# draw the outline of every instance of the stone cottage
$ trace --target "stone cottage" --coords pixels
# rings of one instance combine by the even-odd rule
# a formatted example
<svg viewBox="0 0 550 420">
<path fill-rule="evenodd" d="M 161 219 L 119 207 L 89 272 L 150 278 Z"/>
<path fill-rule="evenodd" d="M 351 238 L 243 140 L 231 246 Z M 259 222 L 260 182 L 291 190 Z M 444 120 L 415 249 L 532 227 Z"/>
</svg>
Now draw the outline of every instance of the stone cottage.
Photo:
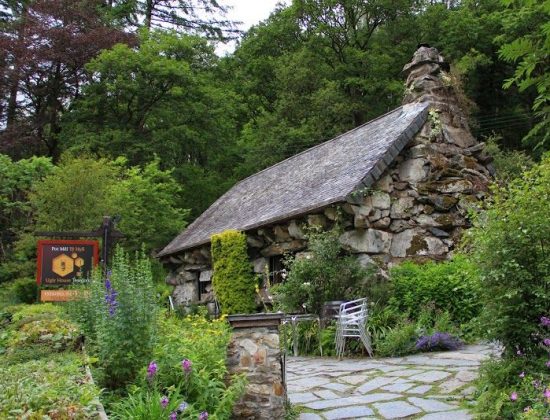
<svg viewBox="0 0 550 420">
<path fill-rule="evenodd" d="M 467 210 L 486 195 L 490 177 L 490 158 L 483 152 L 484 146 L 473 138 L 453 88 L 448 65 L 436 49 L 423 45 L 415 52 L 413 60 L 402 69 L 406 77 L 406 91 L 402 106 L 344 134 L 287 159 L 239 182 L 218 200 L 160 252 L 159 257 L 171 270 L 166 283 L 173 285 L 175 301 L 181 305 L 207 300 L 211 286 L 210 236 L 228 229 L 237 229 L 247 233 L 250 257 L 256 273 L 277 272 L 281 269 L 281 259 L 285 253 L 307 253 L 307 241 L 303 231 L 310 225 L 329 229 L 337 219 L 344 230 L 340 238 L 342 246 L 356 255 L 362 264 L 385 265 L 407 259 L 444 259 L 449 256 L 464 229 L 468 227 Z"/>
</svg>

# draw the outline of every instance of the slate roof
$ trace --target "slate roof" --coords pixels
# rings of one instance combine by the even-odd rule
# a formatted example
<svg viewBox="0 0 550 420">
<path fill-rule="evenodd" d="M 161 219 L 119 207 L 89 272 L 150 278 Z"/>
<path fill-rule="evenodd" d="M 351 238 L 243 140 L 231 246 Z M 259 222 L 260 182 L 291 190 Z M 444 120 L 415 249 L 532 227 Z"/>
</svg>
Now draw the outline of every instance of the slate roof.
<svg viewBox="0 0 550 420">
<path fill-rule="evenodd" d="M 335 138 L 304 151 L 253 175 L 239 182 L 222 196 L 159 253 L 160 257 L 172 254 L 208 243 L 212 235 L 230 229 L 244 231 L 312 212 L 334 203 L 346 201 L 355 190 L 371 186 L 424 124 L 428 113 L 428 105 L 424 103 L 414 103 L 402 106 L 380 117 Z"/>
</svg>

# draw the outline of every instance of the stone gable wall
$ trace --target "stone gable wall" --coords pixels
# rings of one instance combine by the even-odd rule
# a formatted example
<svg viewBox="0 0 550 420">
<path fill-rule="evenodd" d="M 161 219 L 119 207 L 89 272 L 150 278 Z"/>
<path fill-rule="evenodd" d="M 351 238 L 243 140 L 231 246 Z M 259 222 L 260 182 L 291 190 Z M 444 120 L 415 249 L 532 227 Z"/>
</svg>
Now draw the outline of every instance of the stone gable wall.
<svg viewBox="0 0 550 420">
<path fill-rule="evenodd" d="M 329 230 L 337 221 L 344 231 L 339 239 L 344 248 L 357 256 L 363 265 L 375 263 L 381 267 L 408 259 L 419 260 L 448 258 L 458 242 L 464 229 L 469 228 L 468 211 L 487 196 L 491 175 L 490 158 L 484 152 L 484 146 L 472 137 L 465 117 L 458 104 L 444 60 L 435 49 L 423 46 L 415 54 L 412 62 L 405 66 L 404 71 L 407 76 L 405 102 L 429 101 L 431 106 L 427 121 L 417 134 L 371 188 L 356 193 L 349 202 L 339 203 L 303 217 L 264 227 L 247 232 L 250 257 L 256 273 L 264 273 L 269 257 L 289 253 L 307 253 L 306 230 L 314 226 Z M 166 282 L 175 286 L 174 296 L 177 303 L 198 302 L 198 280 L 209 281 L 211 277 L 211 267 L 209 245 L 168 258 L 173 269 Z"/>
</svg>

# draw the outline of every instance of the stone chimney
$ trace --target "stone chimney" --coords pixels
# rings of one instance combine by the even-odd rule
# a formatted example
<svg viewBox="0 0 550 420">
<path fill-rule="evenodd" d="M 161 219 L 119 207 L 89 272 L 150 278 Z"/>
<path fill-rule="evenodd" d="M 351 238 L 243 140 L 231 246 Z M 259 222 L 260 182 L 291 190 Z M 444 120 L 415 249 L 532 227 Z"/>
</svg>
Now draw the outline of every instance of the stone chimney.
<svg viewBox="0 0 550 420">
<path fill-rule="evenodd" d="M 412 61 L 404 66 L 403 72 L 406 77 L 406 89 L 403 104 L 418 102 L 429 102 L 431 106 L 431 114 L 432 120 L 438 115 L 438 121 L 439 136 L 431 133 L 431 141 L 453 144 L 461 148 L 469 148 L 478 144 L 470 131 L 466 116 L 459 103 L 449 71 L 450 67 L 438 50 L 426 44 L 421 44 L 414 54 Z"/>
</svg>

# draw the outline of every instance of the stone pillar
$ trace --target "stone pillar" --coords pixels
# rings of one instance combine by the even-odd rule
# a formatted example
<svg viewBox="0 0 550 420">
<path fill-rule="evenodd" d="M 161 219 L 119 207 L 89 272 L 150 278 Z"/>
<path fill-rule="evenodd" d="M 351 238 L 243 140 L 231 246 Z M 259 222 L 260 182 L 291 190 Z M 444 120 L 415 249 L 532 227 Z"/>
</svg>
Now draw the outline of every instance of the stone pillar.
<svg viewBox="0 0 550 420">
<path fill-rule="evenodd" d="M 259 420 L 268 419 L 285 419 L 286 386 L 284 382 L 283 357 L 279 343 L 279 328 L 283 314 L 254 314 L 252 315 L 233 315 L 228 317 L 233 332 L 227 355 L 229 373 L 234 374 L 246 373 L 248 381 L 245 394 L 235 406 L 233 412 L 233 419 Z"/>
</svg>

